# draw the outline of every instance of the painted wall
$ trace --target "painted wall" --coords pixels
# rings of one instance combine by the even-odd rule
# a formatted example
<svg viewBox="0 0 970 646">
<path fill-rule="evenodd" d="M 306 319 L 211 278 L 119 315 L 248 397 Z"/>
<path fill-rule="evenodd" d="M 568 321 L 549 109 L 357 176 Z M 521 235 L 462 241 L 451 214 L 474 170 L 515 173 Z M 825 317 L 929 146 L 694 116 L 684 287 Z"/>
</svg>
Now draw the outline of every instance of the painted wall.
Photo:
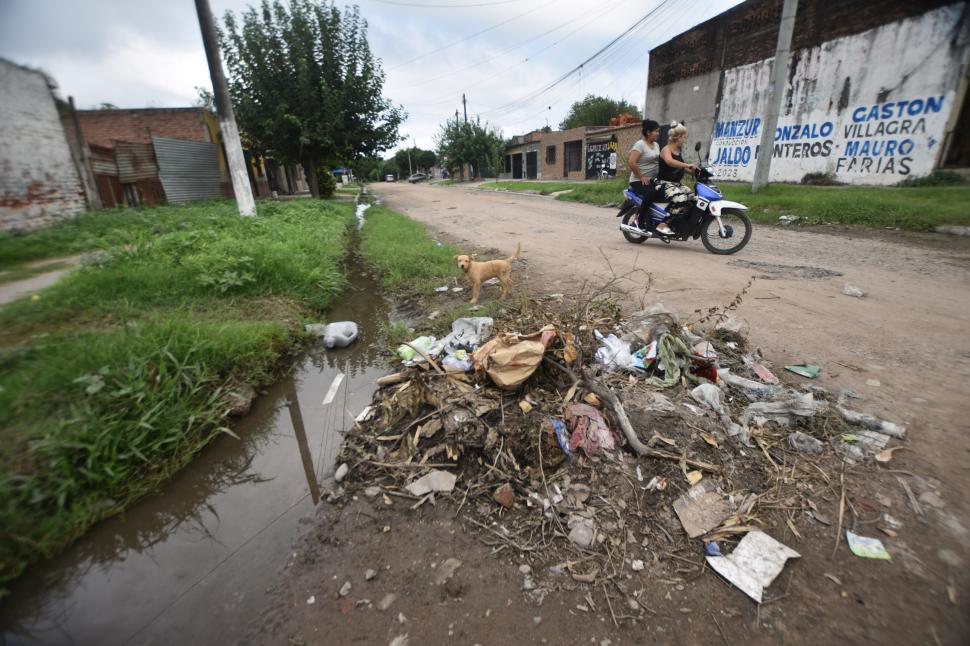
<svg viewBox="0 0 970 646">
<path fill-rule="evenodd" d="M 0 59 L 0 231 L 36 229 L 81 212 L 87 207 L 76 167 L 46 78 L 41 74 Z"/>
<path fill-rule="evenodd" d="M 650 88 L 647 92 L 647 108 L 645 116 L 664 124 L 675 120 L 682 121 L 688 129 L 689 147 L 693 148 L 694 142 L 700 141 L 705 151 L 709 148 L 717 111 L 717 94 L 719 83 L 720 72 L 708 73 L 672 82 L 654 89 Z"/>
<path fill-rule="evenodd" d="M 958 110 L 956 93 L 967 53 L 969 21 L 960 20 L 967 4 L 959 3 L 792 53 L 786 95 L 775 136 L 771 180 L 798 182 L 807 173 L 832 173 L 840 182 L 891 185 L 907 177 L 929 174 L 936 167 L 951 111 Z M 722 96 L 714 125 L 710 159 L 722 178 L 751 181 L 759 148 L 762 122 L 770 79 L 771 58 L 724 71 Z"/>
</svg>

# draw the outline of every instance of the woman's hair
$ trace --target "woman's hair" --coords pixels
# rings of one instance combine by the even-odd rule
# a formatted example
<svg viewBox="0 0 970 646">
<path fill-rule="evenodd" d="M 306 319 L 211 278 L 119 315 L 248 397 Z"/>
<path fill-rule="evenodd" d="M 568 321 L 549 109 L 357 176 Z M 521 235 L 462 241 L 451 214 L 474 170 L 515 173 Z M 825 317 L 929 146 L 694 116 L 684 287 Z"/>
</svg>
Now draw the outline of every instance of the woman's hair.
<svg viewBox="0 0 970 646">
<path fill-rule="evenodd" d="M 656 130 L 660 128 L 660 124 L 658 122 L 651 119 L 643 119 L 642 124 L 641 131 L 643 135 L 647 135 L 650 131 Z"/>
<path fill-rule="evenodd" d="M 685 140 L 687 135 L 687 130 L 683 124 L 675 121 L 670 124 L 670 128 L 668 132 L 668 140 L 675 139 Z"/>
</svg>

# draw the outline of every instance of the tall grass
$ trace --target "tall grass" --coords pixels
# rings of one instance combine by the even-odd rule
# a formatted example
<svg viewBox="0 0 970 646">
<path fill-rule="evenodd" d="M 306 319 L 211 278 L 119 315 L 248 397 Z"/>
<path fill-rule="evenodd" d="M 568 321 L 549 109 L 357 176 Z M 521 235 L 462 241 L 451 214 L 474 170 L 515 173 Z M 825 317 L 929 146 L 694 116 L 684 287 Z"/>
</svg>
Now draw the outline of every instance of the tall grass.
<svg viewBox="0 0 970 646">
<path fill-rule="evenodd" d="M 68 240 L 67 230 L 105 250 L 96 260 L 33 299 L 22 299 L 0 310 L 0 524 L 0 586 L 19 574 L 28 562 L 55 553 L 97 521 L 121 509 L 160 484 L 225 427 L 226 387 L 237 382 L 264 383 L 276 377 L 288 350 L 303 341 L 299 323 L 301 313 L 321 312 L 345 285 L 341 265 L 353 216 L 351 206 L 309 200 L 260 205 L 257 218 L 239 218 L 231 204 L 217 203 L 131 212 L 128 220 L 113 212 L 82 217 L 76 224 L 0 241 L 0 248 L 16 240 L 31 253 L 89 243 Z"/>
<path fill-rule="evenodd" d="M 461 275 L 454 261 L 454 255 L 461 253 L 456 247 L 446 244 L 439 245 L 430 239 L 423 224 L 381 206 L 373 206 L 366 211 L 361 252 L 365 259 L 377 269 L 385 286 L 392 290 L 406 289 L 420 293 L 429 292 L 433 287 L 441 285 L 443 280 Z"/>
</svg>

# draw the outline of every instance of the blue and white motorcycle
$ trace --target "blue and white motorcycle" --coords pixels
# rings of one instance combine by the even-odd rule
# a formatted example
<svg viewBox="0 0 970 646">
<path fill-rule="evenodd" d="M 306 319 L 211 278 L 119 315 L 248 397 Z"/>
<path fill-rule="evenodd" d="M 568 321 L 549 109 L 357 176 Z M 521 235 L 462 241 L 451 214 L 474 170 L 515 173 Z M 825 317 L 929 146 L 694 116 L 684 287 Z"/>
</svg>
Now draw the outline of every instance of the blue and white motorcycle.
<svg viewBox="0 0 970 646">
<path fill-rule="evenodd" d="M 637 216 L 642 199 L 629 189 L 624 190 L 625 200 L 616 216 L 622 218 L 619 228 L 629 242 L 640 244 L 651 238 L 656 238 L 663 242 L 695 240 L 700 237 L 706 249 L 712 253 L 723 255 L 734 254 L 746 246 L 752 236 L 752 224 L 746 213 L 747 207 L 742 204 L 724 199 L 719 189 L 711 181 L 715 174 L 712 167 L 700 167 L 696 175 L 695 196 L 685 218 L 673 218 L 666 209 L 667 203 L 657 202 L 650 205 L 648 212 L 651 222 L 642 229 L 638 224 Z M 666 222 L 675 235 L 663 235 L 655 227 Z M 694 151 L 699 151 L 701 143 L 697 143 Z"/>
</svg>

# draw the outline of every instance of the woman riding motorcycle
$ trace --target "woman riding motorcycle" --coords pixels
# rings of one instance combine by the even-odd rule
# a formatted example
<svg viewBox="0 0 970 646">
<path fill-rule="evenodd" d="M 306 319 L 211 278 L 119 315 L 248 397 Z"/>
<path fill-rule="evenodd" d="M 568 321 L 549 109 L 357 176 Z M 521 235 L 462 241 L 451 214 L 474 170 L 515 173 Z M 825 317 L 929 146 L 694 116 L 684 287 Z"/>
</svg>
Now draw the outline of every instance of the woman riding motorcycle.
<svg viewBox="0 0 970 646">
<path fill-rule="evenodd" d="M 631 172 L 629 179 L 630 190 L 642 197 L 642 201 L 638 213 L 637 223 L 639 228 L 644 229 L 649 225 L 650 219 L 647 213 L 648 206 L 657 199 L 657 191 L 655 180 L 659 172 L 660 148 L 657 142 L 660 135 L 660 124 L 652 119 L 644 119 L 641 125 L 642 138 L 635 143 L 629 154 L 629 165 Z M 670 234 L 669 230 L 665 231 L 658 229 L 661 233 Z"/>
<path fill-rule="evenodd" d="M 685 173 L 696 174 L 698 168 L 692 164 L 685 163 L 682 156 L 682 147 L 687 137 L 687 131 L 684 125 L 675 121 L 671 124 L 668 134 L 668 144 L 661 149 L 660 154 L 658 174 L 654 183 L 657 199 L 668 203 L 666 209 L 674 222 L 680 221 L 686 214 L 690 206 L 693 193 L 689 187 L 684 186 L 681 182 Z M 673 230 L 665 233 L 659 226 L 657 230 L 668 235 L 674 234 Z"/>
</svg>

